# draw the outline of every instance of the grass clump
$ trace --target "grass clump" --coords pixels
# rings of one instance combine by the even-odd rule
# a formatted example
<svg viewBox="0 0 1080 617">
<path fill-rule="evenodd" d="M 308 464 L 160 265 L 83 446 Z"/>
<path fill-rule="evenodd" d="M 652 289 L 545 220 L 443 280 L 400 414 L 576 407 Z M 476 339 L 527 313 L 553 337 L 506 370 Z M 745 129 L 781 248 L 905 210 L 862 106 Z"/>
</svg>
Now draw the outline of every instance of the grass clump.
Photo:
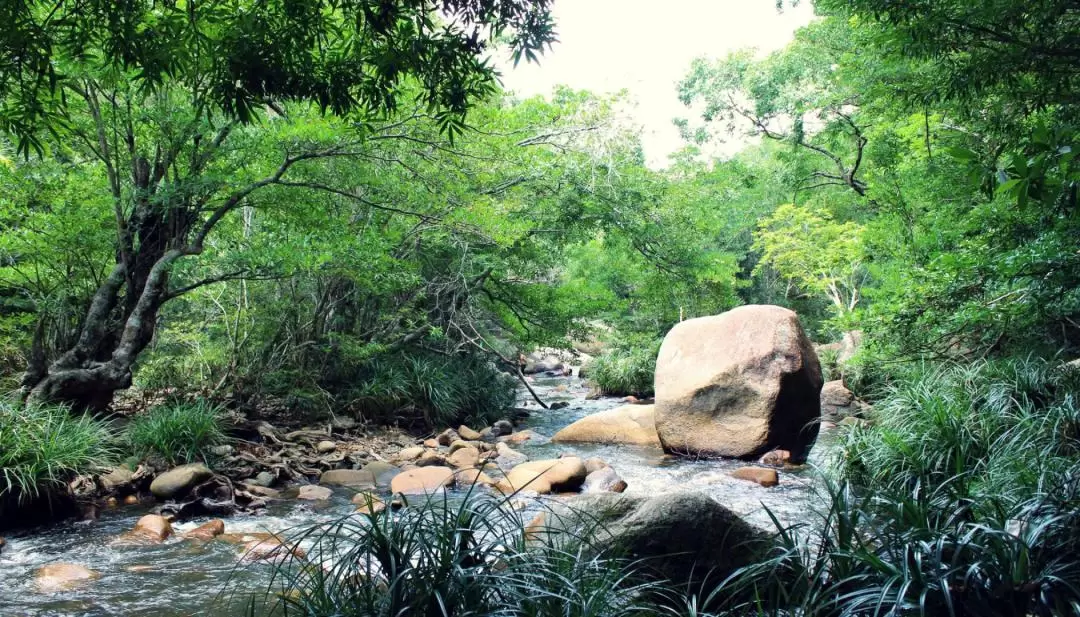
<svg viewBox="0 0 1080 617">
<path fill-rule="evenodd" d="M 88 415 L 74 414 L 65 406 L 26 404 L 11 400 L 0 400 L 0 519 L 4 519 L 6 511 L 40 500 L 50 500 L 67 492 L 67 483 L 77 476 L 89 472 L 95 467 L 109 462 L 115 455 L 111 430 L 107 423 Z"/>
<path fill-rule="evenodd" d="M 203 399 L 192 401 L 175 400 L 154 408 L 145 414 L 134 417 L 127 429 L 127 440 L 137 455 L 142 456 L 159 455 L 172 465 L 210 460 L 210 448 L 227 442 L 227 438 L 222 428 L 221 408 Z"/>
<path fill-rule="evenodd" d="M 654 394 L 654 379 L 657 356 L 661 340 L 646 342 L 639 342 L 619 345 L 605 352 L 593 360 L 588 367 L 589 377 L 600 389 L 602 394 L 609 396 L 626 396 L 649 397 Z"/>
<path fill-rule="evenodd" d="M 350 517 L 304 531 L 290 540 L 309 546 L 307 559 L 291 558 L 276 566 L 275 575 L 260 606 L 252 606 L 251 613 L 310 617 L 427 615 L 447 617 L 493 615 L 532 617 L 597 617 L 652 614 L 643 596 L 649 584 L 631 582 L 634 569 L 628 562 L 591 555 L 567 545 L 536 542 L 521 514 L 496 497 L 473 495 L 458 501 L 438 496 L 418 500 L 399 512 L 387 510 L 375 514 Z M 309 563 L 322 563 L 324 567 L 311 567 Z"/>
</svg>

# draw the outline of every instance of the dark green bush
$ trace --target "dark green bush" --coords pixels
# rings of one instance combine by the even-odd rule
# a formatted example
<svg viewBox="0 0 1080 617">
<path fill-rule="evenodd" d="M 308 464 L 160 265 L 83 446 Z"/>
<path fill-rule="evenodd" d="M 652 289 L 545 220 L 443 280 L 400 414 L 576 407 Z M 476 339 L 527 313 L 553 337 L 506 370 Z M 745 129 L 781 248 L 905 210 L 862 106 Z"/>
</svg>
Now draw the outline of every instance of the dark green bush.
<svg viewBox="0 0 1080 617">
<path fill-rule="evenodd" d="M 1069 616 L 1080 613 L 1080 418 L 1074 399 L 1078 375 L 1056 363 L 1029 359 L 1011 361 L 925 367 L 905 381 L 891 383 L 875 408 L 876 426 L 853 429 L 842 445 L 836 480 L 829 480 L 822 500 L 827 506 L 817 524 L 802 528 L 781 528 L 773 558 L 742 571 L 712 591 L 691 598 L 702 615 L 961 615 L 986 617 Z"/>
<path fill-rule="evenodd" d="M 210 460 L 210 448 L 227 442 L 227 438 L 222 428 L 221 408 L 205 400 L 199 399 L 194 401 L 174 400 L 135 417 L 128 426 L 126 436 L 128 442 L 139 456 L 156 455 L 163 457 L 170 465 Z"/>
<path fill-rule="evenodd" d="M 429 429 L 465 423 L 484 427 L 503 417 L 516 400 L 516 381 L 504 375 L 486 359 L 472 355 L 447 356 L 423 353 L 385 355 L 368 362 L 363 367 L 360 386 L 350 392 L 366 417 L 376 422 Z"/>
<path fill-rule="evenodd" d="M 656 360 L 661 340 L 621 344 L 605 352 L 593 360 L 588 367 L 588 376 L 600 389 L 605 396 L 624 396 L 631 395 L 641 397 L 653 396 Z"/>
</svg>

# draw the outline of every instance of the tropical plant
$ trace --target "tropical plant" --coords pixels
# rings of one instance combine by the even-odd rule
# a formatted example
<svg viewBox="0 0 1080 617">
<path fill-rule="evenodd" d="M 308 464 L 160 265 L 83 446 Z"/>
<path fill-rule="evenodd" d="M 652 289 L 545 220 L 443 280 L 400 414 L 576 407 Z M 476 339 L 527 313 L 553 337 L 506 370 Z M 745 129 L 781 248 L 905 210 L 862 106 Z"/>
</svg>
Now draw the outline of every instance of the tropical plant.
<svg viewBox="0 0 1080 617">
<path fill-rule="evenodd" d="M 33 404 L 24 406 L 20 402 L 4 398 L 0 402 L 0 519 L 5 519 L 8 511 L 42 499 L 46 500 L 66 495 L 68 483 L 78 475 L 88 473 L 112 460 L 117 453 L 111 428 L 105 421 L 86 415 L 74 415 L 65 407 Z"/>
<path fill-rule="evenodd" d="M 588 378 L 596 384 L 604 395 L 613 396 L 626 396 L 649 397 L 653 395 L 656 361 L 660 343 L 659 339 L 628 344 L 623 343 L 606 350 L 587 365 Z"/>
<path fill-rule="evenodd" d="M 156 455 L 163 458 L 171 465 L 201 461 L 206 462 L 212 459 L 212 447 L 226 443 L 227 439 L 222 427 L 222 408 L 203 399 L 193 401 L 173 400 L 134 417 L 126 429 L 126 440 L 138 456 Z"/>
</svg>

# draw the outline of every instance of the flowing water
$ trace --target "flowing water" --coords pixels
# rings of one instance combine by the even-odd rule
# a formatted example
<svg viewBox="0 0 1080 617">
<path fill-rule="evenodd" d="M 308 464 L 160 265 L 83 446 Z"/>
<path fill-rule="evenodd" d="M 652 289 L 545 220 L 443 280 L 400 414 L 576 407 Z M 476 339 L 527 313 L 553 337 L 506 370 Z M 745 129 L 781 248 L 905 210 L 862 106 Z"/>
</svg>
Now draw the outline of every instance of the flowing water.
<svg viewBox="0 0 1080 617">
<path fill-rule="evenodd" d="M 179 539 L 179 535 L 205 521 L 201 518 L 176 525 L 174 538 L 161 545 L 149 547 L 111 547 L 108 542 L 131 527 L 146 510 L 132 507 L 104 512 L 98 521 L 62 524 L 33 534 L 11 537 L 0 555 L 0 617 L 86 616 L 162 617 L 185 616 L 231 616 L 244 614 L 243 596 L 220 592 L 227 585 L 244 593 L 265 590 L 272 568 L 266 564 L 236 565 L 241 548 L 219 540 L 201 545 Z M 687 489 L 706 493 L 751 522 L 771 529 L 767 508 L 785 524 L 804 522 L 817 501 L 815 475 L 811 469 L 782 473 L 780 486 L 767 489 L 729 477 L 729 472 L 743 464 L 736 461 L 690 460 L 666 456 L 658 449 L 621 445 L 552 444 L 543 439 L 516 447 L 536 460 L 570 453 L 585 458 L 596 456 L 608 461 L 628 484 L 627 494 L 656 495 Z M 282 531 L 346 516 L 355 509 L 344 490 L 325 503 L 279 501 L 258 515 L 227 518 L 227 532 Z M 617 399 L 585 400 L 586 386 L 579 378 L 536 378 L 534 387 L 547 402 L 568 401 L 570 407 L 549 412 L 534 406 L 526 426 L 545 438 L 583 416 L 623 404 Z M 34 572 L 43 565 L 56 562 L 81 563 L 101 573 L 101 577 L 78 590 L 53 594 L 38 593 L 34 585 Z M 810 465 L 822 463 L 829 450 L 829 435 L 823 434 L 813 452 Z"/>
</svg>

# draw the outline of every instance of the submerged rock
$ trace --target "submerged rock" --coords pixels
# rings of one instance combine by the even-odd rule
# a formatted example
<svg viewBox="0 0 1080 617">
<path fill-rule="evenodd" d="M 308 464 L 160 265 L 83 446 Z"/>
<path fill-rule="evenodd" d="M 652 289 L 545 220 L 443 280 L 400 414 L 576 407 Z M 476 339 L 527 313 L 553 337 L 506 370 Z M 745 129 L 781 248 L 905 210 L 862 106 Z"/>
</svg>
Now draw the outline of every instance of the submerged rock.
<svg viewBox="0 0 1080 617">
<path fill-rule="evenodd" d="M 609 466 L 606 466 L 588 473 L 581 488 L 581 493 L 599 493 L 610 492 L 621 493 L 625 491 L 628 486 L 625 480 L 622 479 L 614 469 Z"/>
<path fill-rule="evenodd" d="M 654 405 L 626 405 L 620 407 L 604 411 L 584 417 L 557 432 L 552 438 L 551 442 L 566 443 L 584 442 L 603 443 L 616 443 L 660 447 L 660 440 L 656 431 L 654 409 Z"/>
<path fill-rule="evenodd" d="M 185 533 L 183 538 L 203 542 L 207 542 L 225 533 L 225 522 L 221 519 L 213 519 Z"/>
<path fill-rule="evenodd" d="M 275 536 L 254 539 L 243 545 L 240 562 L 270 561 L 276 563 L 292 558 L 302 559 L 306 558 L 306 553 L 301 547 L 289 544 Z"/>
<path fill-rule="evenodd" d="M 773 448 L 789 450 L 796 461 L 804 461 L 816 439 L 820 414 L 821 371 L 818 359 L 794 312 L 778 306 L 751 305 L 739 307 L 721 315 L 687 320 L 676 325 L 665 338 L 657 359 L 655 417 L 657 433 L 664 449 L 672 453 L 743 458 L 756 457 Z"/>
<path fill-rule="evenodd" d="M 156 477 L 150 485 L 150 490 L 153 495 L 161 500 L 175 499 L 181 497 L 197 485 L 210 478 L 214 473 L 202 463 L 193 463 L 174 468 Z"/>
<path fill-rule="evenodd" d="M 133 529 L 114 539 L 111 544 L 122 546 L 141 546 L 159 544 L 163 542 L 172 534 L 172 528 L 169 520 L 158 514 L 149 514 L 138 519 Z"/>
<path fill-rule="evenodd" d="M 779 481 L 778 474 L 775 469 L 763 467 L 755 467 L 749 466 L 737 469 L 731 472 L 731 476 L 738 479 L 754 482 L 765 487 L 772 487 L 778 485 Z"/>
<path fill-rule="evenodd" d="M 35 586 L 40 593 L 53 593 L 72 590 L 84 586 L 90 582 L 101 577 L 100 573 L 81 564 L 67 563 L 56 563 L 43 566 L 35 572 Z"/>
</svg>

